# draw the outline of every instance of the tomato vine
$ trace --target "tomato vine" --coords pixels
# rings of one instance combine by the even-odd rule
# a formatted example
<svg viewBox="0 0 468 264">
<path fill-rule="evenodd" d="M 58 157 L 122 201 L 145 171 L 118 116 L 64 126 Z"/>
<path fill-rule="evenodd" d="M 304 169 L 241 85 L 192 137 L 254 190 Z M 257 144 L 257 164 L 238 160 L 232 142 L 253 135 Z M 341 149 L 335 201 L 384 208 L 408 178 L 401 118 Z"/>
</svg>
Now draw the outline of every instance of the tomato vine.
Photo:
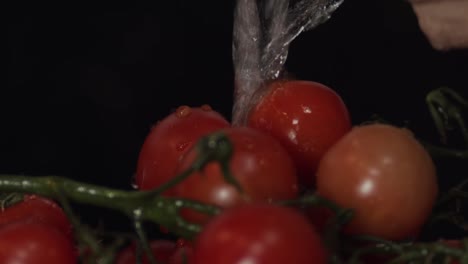
<svg viewBox="0 0 468 264">
<path fill-rule="evenodd" d="M 149 191 L 121 190 L 80 182 L 57 176 L 34 177 L 18 175 L 0 175 L 0 190 L 2 194 L 2 208 L 20 202 L 21 193 L 39 195 L 57 200 L 61 204 L 75 228 L 75 234 L 82 247 L 82 260 L 92 261 L 99 258 L 102 263 L 112 263 L 117 250 L 127 241 L 137 239 L 141 248 L 149 258 L 150 263 L 157 263 L 151 252 L 148 239 L 142 223 L 147 222 L 162 226 L 178 236 L 190 239 L 200 232 L 202 226 L 185 220 L 180 214 L 181 208 L 189 208 L 204 214 L 215 215 L 221 212 L 220 207 L 192 200 L 162 196 L 163 192 L 185 180 L 192 172 L 202 170 L 206 164 L 214 161 L 220 163 L 225 180 L 242 192 L 241 186 L 231 174 L 229 162 L 233 152 L 233 147 L 229 139 L 222 133 L 212 133 L 199 140 L 196 145 L 198 156 L 189 168 L 158 188 Z M 343 226 L 353 218 L 353 210 L 341 206 L 314 193 L 307 193 L 296 199 L 277 202 L 283 206 L 306 207 L 326 207 L 335 213 L 326 229 L 324 242 L 332 253 L 329 261 L 335 263 L 343 263 L 343 257 L 347 255 L 348 263 L 362 263 L 362 259 L 371 256 L 386 256 L 390 263 L 451 263 L 450 261 L 457 260 L 461 263 L 468 263 L 468 237 L 458 237 L 459 241 L 455 245 L 449 241 L 405 241 L 399 242 L 384 240 L 376 237 L 347 235 L 340 232 Z M 458 127 L 466 144 L 465 149 L 457 149 L 425 144 L 430 153 L 437 157 L 441 155 L 457 159 L 468 160 L 468 132 L 462 113 L 468 106 L 467 101 L 452 90 L 443 87 L 428 94 L 427 101 L 443 143 L 447 142 L 447 123 L 453 121 Z M 113 234 L 109 243 L 103 245 L 97 237 L 106 237 L 82 224 L 69 202 L 74 202 L 112 209 L 131 217 L 136 234 Z M 463 207 L 468 199 L 468 179 L 440 196 L 427 226 L 439 221 L 446 220 L 466 231 L 468 224 L 464 217 L 465 212 Z M 447 210 L 447 204 L 456 204 L 455 209 Z M 86 254 L 86 249 L 91 249 L 92 254 Z"/>
</svg>

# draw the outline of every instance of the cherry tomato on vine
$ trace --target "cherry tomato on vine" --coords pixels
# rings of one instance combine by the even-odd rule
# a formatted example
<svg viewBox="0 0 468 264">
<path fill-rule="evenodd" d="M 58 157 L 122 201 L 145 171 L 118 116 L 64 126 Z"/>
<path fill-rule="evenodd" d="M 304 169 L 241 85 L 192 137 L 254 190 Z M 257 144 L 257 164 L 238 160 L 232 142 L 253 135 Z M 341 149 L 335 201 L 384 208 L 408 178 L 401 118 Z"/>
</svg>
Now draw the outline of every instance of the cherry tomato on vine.
<svg viewBox="0 0 468 264">
<path fill-rule="evenodd" d="M 230 126 L 229 122 L 220 114 L 214 111 L 209 106 L 205 106 L 193 108 L 186 106 L 182 106 L 159 122 L 153 127 L 147 136 L 141 149 L 139 154 L 135 182 L 139 189 L 146 190 L 155 188 L 171 179 L 175 174 L 180 161 L 189 148 L 199 139 L 206 134 L 216 131 L 216 130 Z M 170 194 L 169 190 L 166 194 Z"/>
<path fill-rule="evenodd" d="M 39 223 L 42 223 L 56 228 L 62 232 L 67 236 L 71 238 L 72 236 L 72 226 L 66 215 L 60 206 L 55 201 L 35 195 L 26 195 L 24 200 L 6 208 L 0 212 L 0 228 L 4 226 L 15 222 L 24 221 Z"/>
<path fill-rule="evenodd" d="M 319 194 L 331 200 L 344 207 L 355 209 L 355 216 L 347 228 L 349 233 L 371 235 L 396 240 L 416 236 L 427 219 L 432 209 L 438 192 L 438 188 L 435 167 L 431 158 L 427 152 L 408 130 L 384 124 L 370 124 L 356 127 L 335 144 L 324 156 L 320 164 L 317 174 L 317 186 Z"/>
<path fill-rule="evenodd" d="M 296 171 L 290 156 L 277 140 L 270 136 L 252 128 L 244 127 L 231 127 L 219 131 L 225 133 L 233 145 L 233 153 L 229 163 L 230 172 L 243 188 L 243 195 L 232 185 L 226 182 L 218 162 L 212 162 L 206 165 L 203 171 L 195 172 L 174 188 L 176 196 L 186 198 L 217 205 L 224 208 L 255 201 L 266 201 L 296 198 L 298 193 Z M 194 147 L 186 156 L 179 170 L 183 171 L 190 166 L 198 154 Z M 182 213 L 188 220 L 203 222 L 206 218 L 186 208 Z"/>
<path fill-rule="evenodd" d="M 16 222 L 0 228 L 0 263 L 5 264 L 41 264 L 45 263 L 50 264 L 77 264 L 77 251 L 72 243 L 63 233 L 48 225 L 28 222 Z"/>
<path fill-rule="evenodd" d="M 248 125 L 266 132 L 278 139 L 286 148 L 293 158 L 297 168 L 300 182 L 307 187 L 312 187 L 315 183 L 315 173 L 320 159 L 327 150 L 351 128 L 351 123 L 348 111 L 340 96 L 327 86 L 316 82 L 293 80 L 272 82 L 255 107 L 251 110 L 248 120 Z"/>
<path fill-rule="evenodd" d="M 281 206 L 269 205 L 250 204 L 226 210 L 207 224 L 195 240 L 192 264 L 212 264 L 216 263 L 231 264 L 243 263 L 256 264 L 282 264 L 286 263 L 303 264 L 315 263 L 319 264 L 326 263 L 326 252 L 318 234 L 303 215 L 293 209 Z"/>
</svg>

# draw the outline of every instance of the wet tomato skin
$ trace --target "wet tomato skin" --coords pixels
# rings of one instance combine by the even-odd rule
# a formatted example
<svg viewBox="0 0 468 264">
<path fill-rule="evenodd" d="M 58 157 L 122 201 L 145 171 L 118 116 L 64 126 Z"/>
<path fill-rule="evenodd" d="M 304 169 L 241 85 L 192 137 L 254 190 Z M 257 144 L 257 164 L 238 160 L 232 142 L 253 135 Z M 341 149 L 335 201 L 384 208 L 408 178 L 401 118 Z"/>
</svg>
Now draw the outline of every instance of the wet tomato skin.
<svg viewBox="0 0 468 264">
<path fill-rule="evenodd" d="M 24 200 L 4 209 L 0 213 L 0 228 L 9 224 L 17 222 L 29 222 L 42 223 L 53 227 L 64 233 L 68 237 L 72 240 L 72 226 L 62 208 L 53 200 L 36 195 L 25 195 Z"/>
<path fill-rule="evenodd" d="M 212 264 L 216 263 L 233 264 L 241 263 L 258 264 L 282 264 L 287 263 L 304 264 L 315 263 L 319 264 L 326 263 L 326 253 L 319 236 L 303 215 L 293 209 L 279 206 L 262 204 L 250 204 L 228 209 L 208 223 L 195 240 L 191 264 Z"/>
<path fill-rule="evenodd" d="M 355 216 L 346 230 L 351 233 L 371 235 L 396 240 L 417 236 L 430 213 L 434 204 L 438 191 L 436 172 L 432 159 L 427 152 L 408 130 L 384 124 L 370 124 L 356 127 L 335 144 L 324 156 L 320 164 L 317 174 L 317 186 L 319 194 L 347 208 L 354 208 Z"/>
<path fill-rule="evenodd" d="M 216 130 L 230 126 L 229 122 L 220 114 L 209 107 L 209 106 L 205 105 L 200 107 L 181 106 L 175 111 L 157 123 L 151 130 L 147 136 L 139 153 L 135 183 L 138 189 L 145 190 L 152 189 L 157 187 L 171 179 L 175 174 L 183 155 L 203 136 Z M 170 194 L 171 190 L 165 193 Z"/>
<path fill-rule="evenodd" d="M 261 130 L 277 138 L 285 147 L 292 156 L 298 170 L 300 182 L 309 188 L 314 186 L 315 180 L 314 176 L 320 159 L 330 146 L 351 129 L 351 121 L 347 108 L 339 95 L 330 88 L 317 82 L 296 80 L 286 80 L 282 81 L 275 81 L 269 84 L 263 96 L 250 113 L 248 119 L 248 126 Z"/>
<path fill-rule="evenodd" d="M 45 263 L 52 264 L 77 264 L 77 251 L 71 241 L 61 232 L 55 228 L 46 224 L 26 222 L 16 222 L 0 228 L 0 263 L 5 264 L 41 264 Z"/>
<path fill-rule="evenodd" d="M 233 127 L 220 130 L 226 135 L 233 145 L 233 153 L 229 165 L 232 174 L 243 188 L 243 195 L 232 185 L 226 182 L 218 162 L 210 162 L 202 171 L 193 173 L 185 180 L 175 187 L 175 196 L 186 198 L 217 205 L 223 208 L 227 208 L 240 204 L 258 201 L 270 201 L 284 199 L 295 199 L 298 194 L 296 170 L 290 156 L 277 140 L 270 136 L 252 128 L 244 127 Z M 190 166 L 197 155 L 196 149 L 192 149 L 187 155 L 179 169 L 183 171 Z M 204 222 L 206 218 L 188 209 L 183 211 L 183 215 L 189 220 L 199 222 Z"/>
</svg>

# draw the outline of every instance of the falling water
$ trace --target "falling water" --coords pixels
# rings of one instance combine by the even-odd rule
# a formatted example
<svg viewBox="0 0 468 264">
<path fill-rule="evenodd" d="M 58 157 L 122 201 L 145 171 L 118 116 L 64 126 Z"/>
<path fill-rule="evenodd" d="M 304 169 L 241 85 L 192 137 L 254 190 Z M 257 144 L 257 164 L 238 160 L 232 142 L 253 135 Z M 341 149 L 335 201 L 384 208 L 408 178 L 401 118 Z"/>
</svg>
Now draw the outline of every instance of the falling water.
<svg viewBox="0 0 468 264">
<path fill-rule="evenodd" d="M 235 74 L 235 84 L 233 114 L 233 125 L 240 125 L 245 124 L 247 115 L 251 107 L 259 99 L 264 82 L 276 79 L 280 77 L 287 58 L 290 43 L 303 32 L 314 28 L 328 20 L 333 12 L 340 6 L 343 0 L 301 0 L 297 1 L 279 0 L 238 0 L 234 15 L 233 42 L 233 59 Z"/>
</svg>

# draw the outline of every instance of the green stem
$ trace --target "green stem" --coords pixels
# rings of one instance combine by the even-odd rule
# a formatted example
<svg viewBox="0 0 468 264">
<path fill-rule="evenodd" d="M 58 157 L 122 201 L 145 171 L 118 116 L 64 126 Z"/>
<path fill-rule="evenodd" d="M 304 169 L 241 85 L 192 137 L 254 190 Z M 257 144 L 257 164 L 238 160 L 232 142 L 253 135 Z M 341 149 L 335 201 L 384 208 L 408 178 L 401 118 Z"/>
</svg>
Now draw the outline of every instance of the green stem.
<svg viewBox="0 0 468 264">
<path fill-rule="evenodd" d="M 403 242 L 398 242 L 388 241 L 380 238 L 369 236 L 352 236 L 347 237 L 346 244 L 354 248 L 350 259 L 350 263 L 360 263 L 359 261 L 363 256 L 370 255 L 383 254 L 392 258 L 388 263 L 394 264 L 399 263 L 414 263 L 410 261 L 416 261 L 416 263 L 440 263 L 435 261 L 438 259 L 445 259 L 449 258 L 453 260 L 462 260 L 468 256 L 468 251 L 461 248 L 452 247 L 439 242 L 423 243 Z M 359 245 L 363 242 L 371 244 L 368 246 L 355 248 L 356 244 Z"/>
<path fill-rule="evenodd" d="M 72 224 L 74 228 L 74 233 L 78 240 L 80 242 L 88 247 L 91 251 L 92 259 L 96 259 L 97 254 L 101 251 L 101 247 L 95 236 L 90 231 L 87 227 L 81 224 L 78 218 L 73 211 L 68 201 L 64 195 L 58 195 L 58 199 L 60 203 L 68 218 Z"/>
<path fill-rule="evenodd" d="M 167 190 L 175 186 L 184 180 L 194 172 L 197 170 L 192 166 L 187 170 L 183 172 L 169 181 L 163 184 L 159 187 L 149 192 L 148 195 L 153 196 L 158 196 L 160 195 Z"/>
<path fill-rule="evenodd" d="M 24 199 L 24 194 L 16 193 L 3 193 L 1 194 L 0 195 L 0 211 L 2 211 L 6 209 L 6 208 L 15 204 L 23 201 Z"/>
<path fill-rule="evenodd" d="M 223 168 L 226 180 L 241 190 L 240 186 L 228 169 L 228 164 L 233 152 L 232 144 L 224 133 L 214 133 L 200 139 L 196 146 L 198 153 L 197 159 L 193 163 L 190 168 L 184 171 L 157 189 L 150 191 L 123 191 L 95 185 L 83 183 L 63 178 L 53 176 L 39 177 L 33 177 L 13 175 L 0 175 L 0 191 L 13 192 L 32 193 L 56 199 L 69 200 L 81 203 L 117 210 L 132 218 L 138 212 L 141 221 L 149 221 L 162 225 L 175 234 L 186 238 L 190 238 L 201 230 L 201 226 L 185 221 L 179 214 L 180 208 L 189 207 L 200 212 L 215 215 L 220 211 L 218 207 L 184 199 L 160 197 L 163 192 L 175 186 L 194 172 L 201 170 L 210 162 L 219 162 Z"/>
<path fill-rule="evenodd" d="M 335 213 L 339 213 L 345 210 L 335 203 L 318 195 L 319 194 L 312 193 L 314 194 L 307 194 L 297 199 L 291 200 L 285 200 L 277 202 L 281 205 L 288 206 L 324 206 L 328 208 L 334 212 Z"/>
<path fill-rule="evenodd" d="M 455 158 L 460 159 L 468 159 L 468 149 L 466 150 L 450 149 L 448 148 L 435 146 L 431 144 L 426 142 L 422 142 L 422 143 L 427 150 L 432 156 L 439 157 Z"/>
<path fill-rule="evenodd" d="M 450 257 L 457 259 L 461 259 L 464 255 L 464 253 L 461 249 L 453 248 L 440 244 L 426 245 L 420 244 L 422 245 L 416 245 L 409 249 L 407 249 L 399 256 L 393 259 L 388 263 L 392 264 L 401 263 L 406 263 L 412 260 L 423 260 L 427 258 L 430 253 L 436 255 L 440 255 Z"/>
<path fill-rule="evenodd" d="M 134 226 L 137 234 L 139 238 L 139 243 L 146 255 L 150 264 L 158 264 L 152 251 L 148 240 L 143 228 L 142 224 L 140 220 L 138 220 L 139 216 L 139 215 L 136 214 L 134 222 Z"/>
<path fill-rule="evenodd" d="M 116 253 L 125 243 L 125 239 L 123 238 L 117 238 L 117 239 L 113 241 L 113 243 L 106 248 L 101 255 L 98 262 L 96 263 L 103 264 L 110 264 L 114 263 L 116 257 Z"/>
<path fill-rule="evenodd" d="M 133 191 L 128 192 L 90 184 L 83 183 L 68 179 L 54 176 L 35 177 L 14 175 L 0 175 L 0 189 L 4 191 L 30 193 L 34 193 L 40 195 L 53 198 L 59 200 L 61 194 L 65 195 L 68 199 L 82 203 L 90 204 L 119 210 L 130 213 L 130 209 L 136 200 L 141 197 L 141 193 Z"/>
<path fill-rule="evenodd" d="M 233 148 L 231 143 L 224 133 L 213 133 L 200 139 L 196 145 L 196 149 L 198 153 L 196 160 L 191 165 L 188 169 L 173 178 L 159 187 L 149 192 L 148 196 L 157 196 L 180 183 L 188 177 L 194 172 L 203 170 L 206 165 L 211 162 L 217 162 L 220 164 L 223 174 L 223 176 L 226 182 L 233 185 L 239 192 L 243 192 L 241 186 L 232 174 L 229 168 L 229 162 L 232 156 Z"/>
<path fill-rule="evenodd" d="M 156 223 L 164 226 L 177 235 L 187 238 L 190 238 L 201 230 L 199 225 L 184 221 L 179 215 L 179 210 L 184 207 L 189 207 L 194 209 L 203 213 L 215 214 L 219 212 L 219 208 L 214 206 L 184 199 L 156 196 L 147 196 L 151 192 L 135 191 L 125 191 L 89 184 L 87 184 L 64 178 L 52 176 L 40 177 L 33 177 L 13 175 L 0 175 L 0 191 L 11 192 L 32 193 L 59 200 L 61 194 L 71 201 L 112 209 L 133 217 L 135 210 L 141 211 L 141 220 Z"/>
<path fill-rule="evenodd" d="M 451 119 L 455 120 L 461 131 L 466 147 L 468 147 L 468 129 L 465 123 L 464 117 L 462 115 L 462 108 L 468 108 L 468 101 L 461 96 L 453 90 L 446 87 L 444 87 L 434 90 L 427 94 L 426 98 L 426 102 L 429 108 L 431 114 L 435 123 L 437 129 L 441 137 L 442 142 L 445 144 L 447 143 L 447 132 L 448 130 L 447 125 L 450 120 Z"/>
<path fill-rule="evenodd" d="M 381 246 L 377 244 L 371 246 L 360 248 L 354 251 L 348 263 L 349 264 L 356 264 L 361 263 L 361 259 L 363 256 L 370 255 L 388 254 L 390 253 L 389 248 L 385 247 L 381 247 Z"/>
</svg>

